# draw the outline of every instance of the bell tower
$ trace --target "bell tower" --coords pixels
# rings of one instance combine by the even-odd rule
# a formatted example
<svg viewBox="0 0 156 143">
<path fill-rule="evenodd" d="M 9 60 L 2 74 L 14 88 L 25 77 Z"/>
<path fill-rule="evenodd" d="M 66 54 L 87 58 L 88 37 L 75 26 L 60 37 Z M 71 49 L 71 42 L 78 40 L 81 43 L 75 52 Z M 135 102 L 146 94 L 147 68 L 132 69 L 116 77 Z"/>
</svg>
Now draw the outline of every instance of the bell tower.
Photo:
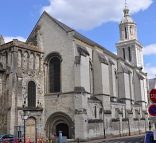
<svg viewBox="0 0 156 143">
<path fill-rule="evenodd" d="M 137 29 L 136 24 L 129 14 L 129 10 L 126 1 L 125 4 L 125 8 L 123 10 L 123 17 L 119 25 L 120 35 L 120 39 L 118 43 L 116 44 L 117 48 L 117 55 L 128 62 L 134 66 L 143 68 L 143 58 L 142 47 L 138 40 L 137 35 Z"/>
<path fill-rule="evenodd" d="M 127 6 L 127 4 L 125 4 L 125 7 L 123 11 L 124 15 L 123 20 L 122 18 L 121 22 L 119 26 L 120 30 L 120 41 L 132 40 L 136 39 L 137 41 L 137 32 L 136 25 L 132 18 L 131 18 L 129 14 L 129 10 Z"/>
</svg>

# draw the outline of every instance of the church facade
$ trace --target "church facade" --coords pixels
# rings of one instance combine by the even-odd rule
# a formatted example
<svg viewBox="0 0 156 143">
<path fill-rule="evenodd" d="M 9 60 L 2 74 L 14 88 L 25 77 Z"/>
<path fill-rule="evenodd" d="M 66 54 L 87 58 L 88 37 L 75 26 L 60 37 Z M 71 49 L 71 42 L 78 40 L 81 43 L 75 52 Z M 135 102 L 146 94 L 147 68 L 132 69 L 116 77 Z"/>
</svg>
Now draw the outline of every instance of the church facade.
<svg viewBox="0 0 156 143">
<path fill-rule="evenodd" d="M 20 131 L 23 133 L 23 123 L 25 122 L 25 135 L 35 141 L 39 137 L 51 138 L 52 134 L 62 131 L 63 135 L 70 139 L 78 139 L 86 140 L 95 138 L 99 138 L 111 136 L 119 136 L 138 134 L 148 130 L 147 105 L 147 75 L 144 71 L 143 55 L 142 50 L 142 46 L 137 39 L 137 28 L 135 23 L 129 14 L 129 9 L 125 7 L 123 18 L 119 26 L 120 32 L 120 41 L 116 44 L 117 50 L 117 55 L 109 51 L 102 46 L 91 40 L 64 24 L 53 18 L 44 12 L 30 34 L 26 42 L 15 40 L 5 44 L 2 35 L 0 39 L 0 101 L 1 105 L 0 112 L 0 132 L 15 134 Z"/>
</svg>

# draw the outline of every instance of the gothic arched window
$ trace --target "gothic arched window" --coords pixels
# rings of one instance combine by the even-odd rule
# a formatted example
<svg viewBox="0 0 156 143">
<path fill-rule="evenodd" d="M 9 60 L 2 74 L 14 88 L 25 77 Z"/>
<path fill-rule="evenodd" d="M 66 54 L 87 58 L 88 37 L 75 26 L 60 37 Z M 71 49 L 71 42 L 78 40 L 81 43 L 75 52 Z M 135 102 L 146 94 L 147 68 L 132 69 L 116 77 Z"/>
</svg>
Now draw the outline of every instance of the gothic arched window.
<svg viewBox="0 0 156 143">
<path fill-rule="evenodd" d="M 61 61 L 59 56 L 54 56 L 50 59 L 49 64 L 49 91 L 50 93 L 55 92 L 60 92 L 60 86 L 61 88 L 60 83 L 61 85 L 60 78 L 60 71 Z"/>
<path fill-rule="evenodd" d="M 28 86 L 28 107 L 36 107 L 36 86 L 35 82 L 31 81 L 29 81 Z"/>
</svg>

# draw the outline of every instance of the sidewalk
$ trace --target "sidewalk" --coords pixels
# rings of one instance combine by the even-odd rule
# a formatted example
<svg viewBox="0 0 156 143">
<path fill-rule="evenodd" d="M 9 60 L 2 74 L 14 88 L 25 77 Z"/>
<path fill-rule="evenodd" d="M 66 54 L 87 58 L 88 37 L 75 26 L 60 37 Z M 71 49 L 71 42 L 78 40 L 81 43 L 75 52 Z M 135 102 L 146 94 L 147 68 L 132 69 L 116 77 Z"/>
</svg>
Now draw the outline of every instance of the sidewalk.
<svg viewBox="0 0 156 143">
<path fill-rule="evenodd" d="M 125 138 L 131 138 L 135 137 L 144 136 L 144 134 L 141 134 L 137 135 L 127 136 L 115 137 L 111 137 L 113 138 L 109 137 L 105 139 L 102 139 L 92 140 L 85 142 L 78 142 L 81 143 L 101 143 L 105 141 L 113 140 L 120 139 L 125 139 L 123 138 L 127 139 Z M 72 143 L 79 143 L 77 142 L 69 142 Z"/>
</svg>

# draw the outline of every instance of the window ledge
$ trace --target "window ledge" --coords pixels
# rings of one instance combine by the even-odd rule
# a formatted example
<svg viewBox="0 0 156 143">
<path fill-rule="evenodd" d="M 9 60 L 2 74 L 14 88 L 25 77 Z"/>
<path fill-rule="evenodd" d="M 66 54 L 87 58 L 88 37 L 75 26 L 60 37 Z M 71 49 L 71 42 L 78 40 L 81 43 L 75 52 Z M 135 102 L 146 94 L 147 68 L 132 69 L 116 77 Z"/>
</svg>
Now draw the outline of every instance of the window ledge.
<svg viewBox="0 0 156 143">
<path fill-rule="evenodd" d="M 18 110 L 29 111 L 43 111 L 43 108 L 41 107 L 23 107 L 25 108 L 21 107 L 18 107 Z"/>
<path fill-rule="evenodd" d="M 61 92 L 53 92 L 51 93 L 46 93 L 45 96 L 55 95 L 59 95 L 63 93 Z"/>
</svg>

